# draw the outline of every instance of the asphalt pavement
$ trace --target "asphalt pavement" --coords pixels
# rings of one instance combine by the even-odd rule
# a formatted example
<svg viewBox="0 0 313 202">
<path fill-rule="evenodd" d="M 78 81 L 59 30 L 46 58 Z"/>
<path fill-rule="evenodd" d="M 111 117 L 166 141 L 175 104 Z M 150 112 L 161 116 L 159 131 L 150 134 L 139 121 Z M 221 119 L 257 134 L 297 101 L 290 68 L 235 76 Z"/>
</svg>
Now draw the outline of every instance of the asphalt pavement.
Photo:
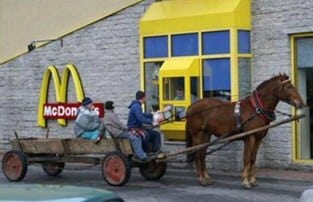
<svg viewBox="0 0 313 202">
<path fill-rule="evenodd" d="M 259 186 L 247 191 L 241 187 L 239 172 L 211 171 L 211 176 L 213 180 L 213 184 L 207 187 L 199 186 L 196 180 L 194 170 L 190 169 L 178 169 L 170 168 L 162 179 L 154 182 L 144 180 L 136 168 L 132 169 L 132 175 L 128 183 L 122 187 L 112 187 L 106 184 L 101 175 L 100 166 L 90 167 L 68 165 L 62 174 L 57 177 L 48 176 L 44 173 L 39 165 L 33 165 L 29 167 L 27 175 L 21 183 L 30 184 L 47 184 L 70 185 L 93 187 L 107 189 L 115 192 L 127 202 L 197 202 L 207 201 L 214 202 L 243 202 L 247 201 L 252 202 L 294 202 L 298 201 L 302 192 L 309 187 L 313 185 L 313 172 L 287 171 L 283 171 L 268 169 L 258 169 L 258 180 Z M 7 181 L 2 172 L 0 172 L 0 184 L 12 183 Z"/>
</svg>

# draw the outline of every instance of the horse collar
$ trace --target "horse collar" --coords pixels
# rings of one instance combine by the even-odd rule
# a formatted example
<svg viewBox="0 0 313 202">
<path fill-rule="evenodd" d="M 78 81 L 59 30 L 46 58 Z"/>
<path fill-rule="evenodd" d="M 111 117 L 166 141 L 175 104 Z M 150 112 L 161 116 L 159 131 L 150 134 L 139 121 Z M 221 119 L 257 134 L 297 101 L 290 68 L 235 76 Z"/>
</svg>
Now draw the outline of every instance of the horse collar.
<svg viewBox="0 0 313 202">
<path fill-rule="evenodd" d="M 270 122 L 275 120 L 276 118 L 274 111 L 269 110 L 265 109 L 263 104 L 257 91 L 255 89 L 252 96 L 250 96 L 250 102 L 251 104 L 254 108 L 257 114 L 259 114 L 261 118 L 265 120 L 265 121 L 269 123 Z"/>
</svg>

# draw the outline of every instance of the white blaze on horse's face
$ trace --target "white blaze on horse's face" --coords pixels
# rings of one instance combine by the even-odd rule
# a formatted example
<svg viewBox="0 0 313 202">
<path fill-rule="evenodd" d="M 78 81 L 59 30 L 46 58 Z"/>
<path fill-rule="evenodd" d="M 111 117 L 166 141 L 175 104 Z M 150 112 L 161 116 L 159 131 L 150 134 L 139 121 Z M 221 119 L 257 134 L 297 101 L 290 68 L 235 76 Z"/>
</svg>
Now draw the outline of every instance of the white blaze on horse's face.
<svg viewBox="0 0 313 202">
<path fill-rule="evenodd" d="M 297 108 L 301 108 L 305 106 L 304 102 L 294 85 L 292 84 L 290 79 L 288 79 L 281 82 L 281 87 L 279 91 L 279 98 L 283 101 L 291 105 L 292 105 Z"/>
</svg>

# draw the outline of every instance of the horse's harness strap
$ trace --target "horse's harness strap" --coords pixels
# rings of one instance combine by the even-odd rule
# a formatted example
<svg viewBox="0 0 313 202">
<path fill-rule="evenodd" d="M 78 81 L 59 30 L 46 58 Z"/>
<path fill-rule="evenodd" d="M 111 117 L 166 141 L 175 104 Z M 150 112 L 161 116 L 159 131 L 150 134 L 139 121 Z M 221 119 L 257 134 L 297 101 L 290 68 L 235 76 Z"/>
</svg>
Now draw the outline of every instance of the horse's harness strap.
<svg viewBox="0 0 313 202">
<path fill-rule="evenodd" d="M 276 112 L 265 109 L 256 91 L 254 91 L 252 96 L 250 96 L 250 102 L 254 108 L 257 114 L 259 114 L 261 118 L 263 118 L 266 122 L 270 122 L 276 119 L 275 113 Z"/>
<path fill-rule="evenodd" d="M 237 102 L 236 103 L 234 109 L 234 114 L 236 122 L 236 126 L 239 133 L 240 131 L 241 133 L 242 129 L 241 115 L 240 104 L 241 102 L 239 101 Z"/>
</svg>

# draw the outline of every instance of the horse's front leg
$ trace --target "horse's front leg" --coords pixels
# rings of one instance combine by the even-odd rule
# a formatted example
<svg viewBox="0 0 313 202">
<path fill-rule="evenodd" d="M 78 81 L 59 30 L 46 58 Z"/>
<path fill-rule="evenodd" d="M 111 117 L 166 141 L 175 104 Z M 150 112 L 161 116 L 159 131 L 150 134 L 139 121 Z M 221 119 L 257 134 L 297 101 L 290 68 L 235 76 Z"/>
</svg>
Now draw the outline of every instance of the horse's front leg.
<svg viewBox="0 0 313 202">
<path fill-rule="evenodd" d="M 255 138 L 252 134 L 252 136 L 246 137 L 244 140 L 244 157 L 243 155 L 244 166 L 243 171 L 241 177 L 242 182 L 242 186 L 246 189 L 250 189 L 252 186 L 250 185 L 249 178 L 251 163 L 252 150 L 255 143 Z"/>
<path fill-rule="evenodd" d="M 251 186 L 257 186 L 256 177 L 256 165 L 255 167 L 257 153 L 260 146 L 262 142 L 261 138 L 260 140 L 255 141 L 255 147 L 254 145 L 253 149 L 250 162 L 251 166 L 250 164 L 249 179 L 249 181 Z"/>
</svg>

